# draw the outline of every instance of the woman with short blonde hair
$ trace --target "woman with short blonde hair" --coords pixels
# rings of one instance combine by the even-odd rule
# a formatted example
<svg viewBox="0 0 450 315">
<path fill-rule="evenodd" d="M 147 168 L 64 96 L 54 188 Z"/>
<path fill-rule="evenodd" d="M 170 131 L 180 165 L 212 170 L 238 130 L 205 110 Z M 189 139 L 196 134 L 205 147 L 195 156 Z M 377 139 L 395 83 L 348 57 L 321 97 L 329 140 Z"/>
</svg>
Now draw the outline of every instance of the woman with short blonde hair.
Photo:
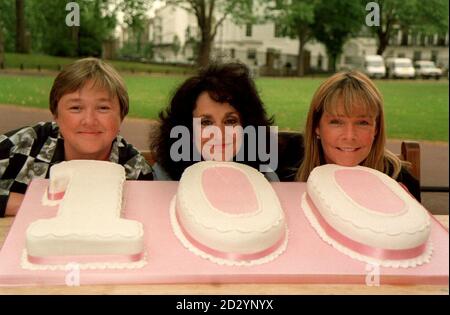
<svg viewBox="0 0 450 315">
<path fill-rule="evenodd" d="M 60 162 L 79 159 L 100 160 L 109 161 L 124 166 L 126 173 L 126 178 L 132 180 L 153 180 L 153 170 L 136 148 L 127 142 L 120 134 L 120 127 L 129 109 L 129 102 L 128 95 L 124 81 L 115 69 L 100 59 L 92 58 L 83 58 L 65 67 L 55 78 L 49 97 L 49 107 L 55 121 L 47 122 L 42 122 L 10 131 L 0 136 L 0 172 L 0 217 L 7 215 L 15 215 L 24 197 L 25 191 L 33 178 L 48 178 L 51 167 Z"/>
<path fill-rule="evenodd" d="M 396 155 L 386 149 L 386 136 L 382 95 L 372 81 L 365 75 L 357 71 L 338 72 L 321 84 L 312 99 L 304 131 L 304 142 L 305 154 L 296 176 L 297 181 L 306 181 L 311 171 L 317 166 L 329 163 L 348 166 L 360 165 L 372 168 L 382 172 L 399 181 L 411 182 L 415 179 L 402 167 L 402 163 Z M 410 189 L 415 191 L 416 198 L 420 200 L 420 191 L 417 181 Z"/>
<path fill-rule="evenodd" d="M 73 63 L 66 66 L 56 77 L 50 92 L 49 101 L 49 109 L 54 116 L 57 116 L 58 103 L 65 94 L 79 90 L 88 82 L 92 82 L 93 85 L 104 89 L 111 95 L 117 97 L 120 105 L 120 117 L 123 121 L 129 110 L 129 98 L 126 86 L 122 78 L 116 70 L 112 66 L 100 59 L 90 57 L 78 60 Z"/>
</svg>

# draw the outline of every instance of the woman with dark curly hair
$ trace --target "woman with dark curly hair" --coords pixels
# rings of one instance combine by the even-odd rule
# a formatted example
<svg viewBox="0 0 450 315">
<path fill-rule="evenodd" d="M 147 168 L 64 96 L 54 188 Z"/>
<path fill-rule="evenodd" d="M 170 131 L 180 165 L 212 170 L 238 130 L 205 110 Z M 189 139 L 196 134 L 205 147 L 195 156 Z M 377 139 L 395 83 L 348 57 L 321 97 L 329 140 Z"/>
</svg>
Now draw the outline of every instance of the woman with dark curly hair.
<svg viewBox="0 0 450 315">
<path fill-rule="evenodd" d="M 158 135 L 151 145 L 151 151 L 155 153 L 157 162 L 154 166 L 154 170 L 157 180 L 179 180 L 184 170 L 188 167 L 201 160 L 235 161 L 243 163 L 265 172 L 266 177 L 270 180 L 277 180 L 276 174 L 268 168 L 261 167 L 267 162 L 267 157 L 276 152 L 268 151 L 277 145 L 273 146 L 273 141 L 276 137 L 272 136 L 269 126 L 273 123 L 273 119 L 268 117 L 253 81 L 250 77 L 248 68 L 244 64 L 234 63 L 212 64 L 205 68 L 200 70 L 197 75 L 189 78 L 177 88 L 168 107 L 159 114 L 161 122 Z M 188 135 L 181 147 L 184 158 L 180 158 L 179 152 L 181 139 L 176 136 L 185 131 Z M 256 133 L 246 132 L 252 129 L 256 132 L 258 140 L 253 137 Z M 186 139 L 189 141 L 187 146 Z"/>
</svg>

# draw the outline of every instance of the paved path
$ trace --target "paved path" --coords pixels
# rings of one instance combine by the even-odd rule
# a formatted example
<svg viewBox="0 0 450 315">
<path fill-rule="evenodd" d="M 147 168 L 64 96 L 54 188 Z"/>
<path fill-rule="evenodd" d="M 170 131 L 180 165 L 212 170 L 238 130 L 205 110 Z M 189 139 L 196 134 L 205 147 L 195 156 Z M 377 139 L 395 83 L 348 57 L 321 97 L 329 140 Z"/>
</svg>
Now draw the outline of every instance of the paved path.
<svg viewBox="0 0 450 315">
<path fill-rule="evenodd" d="M 421 151 L 421 186 L 428 186 L 449 187 L 449 147 L 447 142 L 436 142 L 420 141 Z M 53 118 L 48 110 L 39 109 L 8 105 L 0 105 L 0 134 L 23 126 L 30 125 L 40 121 L 49 121 Z M 144 150 L 148 149 L 150 129 L 152 125 L 152 120 L 130 118 L 125 118 L 123 125 L 122 123 L 121 133 L 129 143 L 131 143 L 139 149 Z M 427 207 L 435 213 L 448 214 L 449 204 L 448 193 L 422 193 L 423 202 Z M 388 140 L 387 147 L 395 153 L 400 153 L 401 140 Z"/>
</svg>

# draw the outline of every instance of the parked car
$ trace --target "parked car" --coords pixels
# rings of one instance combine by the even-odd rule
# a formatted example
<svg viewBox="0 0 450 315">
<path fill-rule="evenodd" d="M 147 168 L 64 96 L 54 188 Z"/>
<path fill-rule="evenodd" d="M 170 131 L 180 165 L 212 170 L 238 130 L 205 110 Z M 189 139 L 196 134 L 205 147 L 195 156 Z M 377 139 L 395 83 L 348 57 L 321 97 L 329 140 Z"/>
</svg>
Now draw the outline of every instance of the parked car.
<svg viewBox="0 0 450 315">
<path fill-rule="evenodd" d="M 415 78 L 415 70 L 412 63 L 411 59 L 407 58 L 388 58 L 386 61 L 386 76 L 389 78 L 408 78 L 412 79 Z"/>
<path fill-rule="evenodd" d="M 386 68 L 385 66 L 383 57 L 380 55 L 367 55 L 364 59 L 364 66 L 363 70 L 365 74 L 372 78 L 381 78 L 385 77 L 386 73 Z"/>
<path fill-rule="evenodd" d="M 421 60 L 414 63 L 414 67 L 416 72 L 416 76 L 419 77 L 426 79 L 430 78 L 434 78 L 438 80 L 442 75 L 442 70 L 436 66 L 434 62 L 425 60 Z"/>
<path fill-rule="evenodd" d="M 379 55 L 369 55 L 365 56 L 347 56 L 344 64 L 340 66 L 339 70 L 344 71 L 353 70 L 357 70 L 364 73 L 368 76 L 372 78 L 381 78 L 385 77 L 386 70 L 383 57 Z"/>
</svg>

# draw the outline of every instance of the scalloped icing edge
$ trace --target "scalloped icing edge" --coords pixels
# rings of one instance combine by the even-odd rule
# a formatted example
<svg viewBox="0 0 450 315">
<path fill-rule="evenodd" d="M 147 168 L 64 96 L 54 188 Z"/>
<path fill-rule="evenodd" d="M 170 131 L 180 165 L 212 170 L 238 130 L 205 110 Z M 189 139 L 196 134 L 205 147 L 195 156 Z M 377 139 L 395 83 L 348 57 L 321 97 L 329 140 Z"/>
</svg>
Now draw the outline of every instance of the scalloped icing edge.
<svg viewBox="0 0 450 315">
<path fill-rule="evenodd" d="M 232 229 L 221 229 L 207 225 L 200 217 L 199 218 L 189 205 L 188 207 L 183 199 L 181 202 L 186 209 L 186 214 L 194 220 L 198 224 L 208 229 L 213 229 L 218 232 L 223 233 L 230 232 Z M 247 214 L 243 214 L 235 215 L 220 211 L 213 206 L 205 195 L 203 189 L 201 194 L 211 208 L 216 212 L 220 213 L 231 218 L 236 217 L 240 217 L 247 218 L 254 217 L 262 212 L 262 208 L 260 200 L 258 198 L 258 210 Z M 280 214 L 276 221 L 268 224 L 268 225 L 261 228 L 258 232 L 262 233 L 266 232 L 279 224 L 285 217 L 283 213 Z M 233 168 L 244 174 L 249 182 L 251 182 L 249 175 L 240 168 L 235 165 L 227 165 L 221 167 L 228 167 Z M 241 228 L 237 228 L 236 231 L 243 233 L 249 233 L 253 232 Z M 276 203 L 278 204 L 280 209 L 282 209 L 281 204 L 278 198 L 273 198 Z M 271 185 L 267 183 L 272 191 L 272 196 L 277 196 Z M 264 177 L 261 173 L 257 172 L 260 175 Z M 202 172 L 208 169 L 208 168 L 202 170 Z M 255 195 L 257 195 L 255 188 Z"/>
<path fill-rule="evenodd" d="M 119 263 L 117 262 L 104 262 L 100 263 L 96 262 L 88 263 L 79 263 L 75 261 L 69 262 L 66 264 L 57 264 L 53 265 L 45 264 L 34 264 L 28 261 L 28 256 L 27 251 L 25 248 L 22 252 L 21 261 L 21 268 L 28 270 L 54 271 L 63 270 L 61 271 L 66 271 L 69 264 L 77 264 L 80 270 L 87 270 L 91 269 L 95 270 L 118 269 L 139 269 L 144 267 L 148 263 L 147 258 L 147 253 L 145 253 L 142 259 L 138 261 L 134 262 Z"/>
<path fill-rule="evenodd" d="M 174 233 L 184 247 L 194 254 L 201 257 L 201 258 L 209 260 L 214 263 L 221 265 L 232 266 L 251 266 L 258 265 L 270 262 L 275 259 L 285 251 L 287 247 L 289 230 L 286 225 L 285 232 L 285 238 L 282 244 L 272 253 L 262 258 L 254 260 L 239 261 L 223 259 L 204 252 L 193 245 L 188 241 L 182 232 L 176 218 L 176 196 L 174 196 L 171 201 L 170 206 L 170 222 Z"/>
<path fill-rule="evenodd" d="M 430 261 L 433 250 L 432 242 L 428 240 L 425 252 L 421 255 L 415 258 L 403 260 L 382 260 L 360 254 L 342 245 L 327 235 L 318 222 L 308 204 L 306 201 L 306 192 L 302 196 L 301 207 L 309 222 L 322 240 L 340 252 L 354 259 L 364 262 L 379 265 L 385 267 L 400 268 L 407 268 L 419 266 Z"/>
<path fill-rule="evenodd" d="M 352 220 L 347 217 L 344 217 L 337 213 L 334 207 L 330 205 L 330 203 L 324 198 L 324 194 L 321 190 L 317 189 L 317 185 L 313 179 L 313 187 L 321 200 L 325 203 L 323 204 L 328 207 L 332 215 L 349 224 L 350 224 L 356 228 L 361 230 L 362 229 L 369 230 L 375 233 L 384 233 L 391 236 L 395 236 L 403 233 L 410 234 L 414 234 L 416 231 L 400 230 L 399 232 L 395 233 L 383 231 L 378 231 L 374 229 L 369 226 L 362 226 L 358 225 Z M 426 222 L 420 227 L 419 232 L 425 229 L 431 225 L 431 221 L 428 215 Z M 359 207 L 354 201 L 348 198 L 349 202 L 355 204 Z M 363 207 L 365 212 L 372 211 Z M 375 214 L 370 214 L 373 215 Z"/>
<path fill-rule="evenodd" d="M 198 216 L 195 215 L 191 209 L 184 204 L 182 206 L 186 206 L 187 210 L 186 214 L 194 221 L 198 224 L 207 229 L 213 229 L 218 232 L 223 233 L 225 233 L 233 231 L 232 229 L 221 229 L 214 227 L 206 225 L 205 224 L 204 222 L 199 221 Z M 257 232 L 264 233 L 271 229 L 275 226 L 279 225 L 282 220 L 284 219 L 283 214 L 280 214 L 279 218 L 274 222 L 270 223 L 267 227 L 263 227 L 263 228 L 257 231 Z M 238 228 L 233 229 L 241 233 L 250 233 L 255 231 L 253 231 L 245 230 Z M 281 209 L 281 204 L 280 207 Z M 220 210 L 215 210 L 218 211 Z"/>
<path fill-rule="evenodd" d="M 46 234 L 42 236 L 34 236 L 36 239 L 43 240 L 54 237 L 57 237 L 64 240 L 65 239 L 69 239 L 72 237 L 78 237 L 82 239 L 90 239 L 95 238 L 98 240 L 109 240 L 113 238 L 118 236 L 123 237 L 128 239 L 132 239 L 136 237 L 135 235 L 127 235 L 122 233 L 106 234 L 81 234 L 77 233 L 63 234 L 59 234 L 49 233 L 51 234 Z M 142 225 L 141 225 L 138 237 L 142 236 L 144 235 L 144 231 Z M 29 225 L 31 226 L 36 220 Z"/>
</svg>

